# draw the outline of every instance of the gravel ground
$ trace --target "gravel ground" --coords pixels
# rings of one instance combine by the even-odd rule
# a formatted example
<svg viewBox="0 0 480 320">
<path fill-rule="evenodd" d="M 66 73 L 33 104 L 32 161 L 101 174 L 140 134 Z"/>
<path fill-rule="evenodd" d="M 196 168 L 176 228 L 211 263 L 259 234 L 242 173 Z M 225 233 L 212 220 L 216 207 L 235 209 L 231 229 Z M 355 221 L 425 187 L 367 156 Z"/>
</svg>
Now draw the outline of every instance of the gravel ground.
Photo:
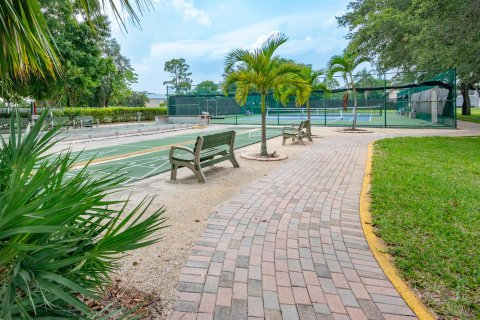
<svg viewBox="0 0 480 320">
<path fill-rule="evenodd" d="M 169 172 L 134 183 L 129 190 L 122 192 L 121 198 L 131 194 L 132 200 L 132 205 L 147 195 L 157 195 L 153 205 L 154 209 L 165 204 L 167 212 L 169 228 L 162 230 L 163 240 L 157 244 L 137 250 L 121 260 L 122 267 L 114 277 L 121 280 L 124 286 L 139 288 L 148 293 L 157 293 L 161 301 L 161 312 L 156 319 L 164 319 L 171 313 L 175 299 L 176 285 L 181 270 L 189 254 L 191 248 L 206 226 L 208 218 L 215 209 L 234 195 L 244 186 L 264 175 L 268 174 L 271 170 L 285 161 L 289 161 L 296 158 L 297 154 L 309 147 L 291 143 L 286 147 L 281 147 L 281 138 L 275 138 L 268 141 L 269 152 L 288 153 L 288 158 L 282 161 L 260 162 L 240 158 L 241 153 L 259 152 L 259 144 L 236 150 L 237 160 L 241 167 L 235 170 L 229 162 L 220 163 L 205 170 L 207 183 L 203 184 L 199 183 L 191 171 L 185 168 L 179 169 L 177 181 L 171 182 Z"/>
<path fill-rule="evenodd" d="M 186 168 L 178 169 L 177 181 L 170 181 L 170 171 L 134 183 L 124 190 L 113 195 L 114 199 L 131 199 L 128 209 L 131 209 L 147 196 L 156 196 L 151 208 L 156 209 L 162 206 L 166 207 L 169 227 L 160 231 L 163 238 L 159 243 L 132 252 L 120 260 L 120 269 L 113 275 L 114 283 L 125 290 L 137 292 L 136 297 L 140 297 L 142 292 L 151 299 L 158 301 L 150 311 L 149 319 L 166 319 L 172 311 L 175 299 L 177 279 L 191 249 L 207 224 L 208 217 L 224 202 L 240 191 L 242 187 L 267 174 L 275 167 L 296 158 L 298 154 L 307 149 L 310 142 L 306 141 L 306 146 L 287 142 L 287 146 L 282 146 L 281 136 L 267 141 L 268 151 L 288 155 L 288 159 L 281 161 L 262 162 L 241 158 L 240 154 L 257 152 L 261 149 L 259 143 L 235 150 L 240 169 L 233 168 L 229 161 L 204 169 L 207 183 L 203 184 L 199 183 L 192 172 Z M 57 145 L 54 151 L 62 150 L 69 148 L 76 151 L 136 142 L 195 132 L 199 134 L 209 130 L 218 129 L 218 126 L 210 126 L 207 130 L 189 129 L 173 132 L 133 135 L 78 141 L 63 141 Z M 333 134 L 332 130 L 323 128 L 323 134 Z"/>
</svg>

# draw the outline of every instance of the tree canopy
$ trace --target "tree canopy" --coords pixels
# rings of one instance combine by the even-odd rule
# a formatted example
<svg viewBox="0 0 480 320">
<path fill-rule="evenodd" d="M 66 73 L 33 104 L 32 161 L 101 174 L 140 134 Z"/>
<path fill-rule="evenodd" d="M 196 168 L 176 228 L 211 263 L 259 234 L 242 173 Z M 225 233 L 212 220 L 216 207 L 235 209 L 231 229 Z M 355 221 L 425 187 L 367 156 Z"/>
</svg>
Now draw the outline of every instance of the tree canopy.
<svg viewBox="0 0 480 320">
<path fill-rule="evenodd" d="M 192 74 L 189 70 L 189 66 L 186 62 L 184 58 L 180 58 L 178 59 L 173 59 L 166 61 L 164 67 L 164 71 L 171 73 L 171 80 L 162 82 L 165 85 L 170 85 L 174 87 L 176 94 L 185 94 L 191 89 L 192 79 L 190 79 L 191 74 Z"/>
<path fill-rule="evenodd" d="M 455 0 L 447 1 L 425 0 L 356 0 L 350 2 L 346 13 L 337 19 L 340 25 L 349 29 L 350 46 L 364 54 L 376 59 L 380 68 L 384 70 L 395 69 L 406 71 L 426 71 L 423 76 L 430 77 L 442 70 L 456 68 L 461 85 L 461 89 L 470 88 L 480 82 L 480 35 L 478 31 L 480 27 L 480 6 L 478 0 Z"/>
<path fill-rule="evenodd" d="M 43 14 L 45 9 L 41 5 L 41 0 L 1 0 L 0 5 L 0 43 L 1 47 L 0 54 L 0 79 L 4 84 L 12 79 L 18 79 L 25 80 L 33 74 L 43 77 L 47 75 L 54 76 L 61 72 L 60 63 L 55 47 L 54 34 L 49 28 Z M 151 4 L 150 0 L 121 0 L 117 1 L 111 0 L 73 0 L 68 2 L 75 10 L 76 15 L 82 16 L 85 21 L 91 21 L 102 15 L 105 8 L 111 7 L 117 21 L 126 29 L 124 14 L 126 12 L 135 26 L 139 24 L 139 14 L 149 9 Z"/>
<path fill-rule="evenodd" d="M 136 81 L 137 77 L 128 59 L 122 55 L 118 44 L 110 35 L 109 20 L 104 16 L 100 15 L 93 18 L 89 21 L 79 21 L 76 17 L 78 10 L 69 0 L 39 0 L 45 22 L 51 34 L 55 39 L 56 50 L 61 68 L 61 77 L 47 72 L 42 76 L 34 74 L 24 79 L 15 78 L 10 80 L 10 85 L 4 87 L 0 95 L 7 98 L 12 95 L 29 96 L 43 104 L 53 105 L 106 107 L 112 101 L 118 101 L 131 94 L 130 85 Z"/>
</svg>

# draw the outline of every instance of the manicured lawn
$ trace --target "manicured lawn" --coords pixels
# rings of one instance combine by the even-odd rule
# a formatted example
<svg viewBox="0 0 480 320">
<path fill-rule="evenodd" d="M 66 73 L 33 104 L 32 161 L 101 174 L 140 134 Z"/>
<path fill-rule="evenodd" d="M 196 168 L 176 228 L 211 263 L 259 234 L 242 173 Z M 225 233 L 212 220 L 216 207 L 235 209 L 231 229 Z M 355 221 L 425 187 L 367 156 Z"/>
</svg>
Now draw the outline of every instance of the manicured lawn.
<svg viewBox="0 0 480 320">
<path fill-rule="evenodd" d="M 469 116 L 465 116 L 461 114 L 461 108 L 457 108 L 457 119 L 459 120 L 477 123 L 480 123 L 480 108 L 471 108 L 471 115 Z"/>
<path fill-rule="evenodd" d="M 374 151 L 371 195 L 372 199 L 372 213 L 378 234 L 386 243 L 398 269 L 409 284 L 418 291 L 423 301 L 439 315 L 448 318 L 480 318 L 480 137 L 451 138 L 439 137 L 430 138 L 401 138 L 381 140 L 375 143 Z"/>
</svg>

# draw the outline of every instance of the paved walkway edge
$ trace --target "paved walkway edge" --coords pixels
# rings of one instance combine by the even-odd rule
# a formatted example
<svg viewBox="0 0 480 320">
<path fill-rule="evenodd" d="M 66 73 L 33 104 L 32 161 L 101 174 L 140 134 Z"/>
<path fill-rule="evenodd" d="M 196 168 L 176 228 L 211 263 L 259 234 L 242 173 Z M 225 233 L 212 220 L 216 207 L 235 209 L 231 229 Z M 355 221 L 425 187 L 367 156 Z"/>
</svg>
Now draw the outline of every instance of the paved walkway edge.
<svg viewBox="0 0 480 320">
<path fill-rule="evenodd" d="M 369 143 L 367 159 L 360 200 L 360 214 L 361 222 L 365 237 L 371 250 L 383 271 L 405 301 L 420 320 L 433 320 L 437 318 L 434 315 L 422 302 L 404 280 L 400 277 L 398 272 L 394 265 L 393 265 L 391 256 L 386 253 L 387 249 L 374 232 L 372 224 L 372 217 L 370 211 L 370 194 L 372 167 L 373 143 Z"/>
</svg>

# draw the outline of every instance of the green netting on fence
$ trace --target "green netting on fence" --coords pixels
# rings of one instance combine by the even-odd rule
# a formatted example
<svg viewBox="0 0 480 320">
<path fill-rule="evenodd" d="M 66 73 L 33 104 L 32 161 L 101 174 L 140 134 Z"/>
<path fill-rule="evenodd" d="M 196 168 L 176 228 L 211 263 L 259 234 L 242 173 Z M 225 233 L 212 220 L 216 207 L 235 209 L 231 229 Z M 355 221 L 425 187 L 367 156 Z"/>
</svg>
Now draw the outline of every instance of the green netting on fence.
<svg viewBox="0 0 480 320">
<path fill-rule="evenodd" d="M 455 115 L 456 77 L 454 69 L 441 72 L 429 72 L 378 74 L 369 74 L 370 79 L 356 77 L 357 127 L 442 127 L 449 128 L 456 127 Z M 194 88 L 189 93 L 168 95 L 168 113 L 169 117 L 182 116 L 197 116 L 208 113 L 211 117 L 211 123 L 226 124 L 238 124 L 259 125 L 261 121 L 260 95 L 252 92 L 248 97 L 245 105 L 241 106 L 236 102 L 233 92 L 227 96 L 218 91 L 200 92 Z M 351 126 L 354 115 L 354 95 L 352 91 L 346 88 L 341 88 L 343 81 L 340 77 L 336 79 L 337 87 L 326 92 L 319 90 L 313 92 L 309 102 L 310 108 L 310 118 L 313 125 L 328 126 Z M 295 125 L 308 118 L 308 112 L 306 106 L 296 106 L 294 96 L 285 106 L 275 100 L 271 93 L 266 98 L 266 121 L 268 125 Z"/>
</svg>

